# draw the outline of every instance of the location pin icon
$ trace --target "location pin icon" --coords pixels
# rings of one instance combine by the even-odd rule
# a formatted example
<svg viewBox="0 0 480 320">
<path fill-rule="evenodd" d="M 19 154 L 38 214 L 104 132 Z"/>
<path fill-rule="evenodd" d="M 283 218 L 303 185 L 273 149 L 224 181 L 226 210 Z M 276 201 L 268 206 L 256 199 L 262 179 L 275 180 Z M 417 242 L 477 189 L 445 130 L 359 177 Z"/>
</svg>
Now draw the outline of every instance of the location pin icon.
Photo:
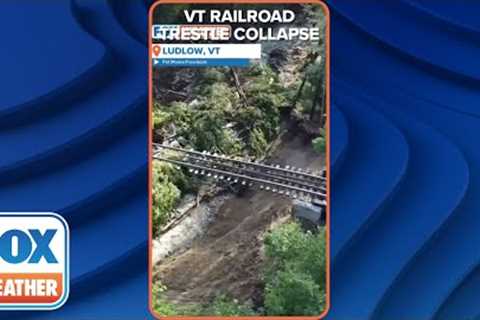
<svg viewBox="0 0 480 320">
<path fill-rule="evenodd" d="M 160 53 L 160 49 L 161 51 L 160 45 L 153 45 L 152 49 L 154 54 L 154 56 L 158 56 Z"/>
</svg>

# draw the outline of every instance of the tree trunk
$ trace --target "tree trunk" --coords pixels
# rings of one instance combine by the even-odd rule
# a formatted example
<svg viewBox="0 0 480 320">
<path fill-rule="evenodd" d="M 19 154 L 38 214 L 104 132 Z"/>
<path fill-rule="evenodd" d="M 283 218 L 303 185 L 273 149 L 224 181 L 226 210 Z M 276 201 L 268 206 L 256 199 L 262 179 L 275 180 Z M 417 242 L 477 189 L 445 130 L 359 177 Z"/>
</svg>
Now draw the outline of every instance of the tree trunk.
<svg viewBox="0 0 480 320">
<path fill-rule="evenodd" d="M 312 121 L 315 115 L 316 108 L 318 104 L 321 93 L 321 83 L 318 83 L 318 84 L 315 89 L 314 98 L 311 106 L 310 113 L 309 117 Z M 323 122 L 323 121 L 321 118 L 321 126 Z M 321 116 L 322 119 L 322 113 L 320 116 Z M 320 111 L 322 111 L 321 109 Z"/>
<path fill-rule="evenodd" d="M 248 105 L 248 101 L 246 95 L 241 86 L 238 75 L 235 69 L 236 68 L 231 67 L 230 70 L 233 77 L 236 88 L 239 94 L 245 105 L 246 106 Z"/>
<path fill-rule="evenodd" d="M 292 102 L 292 104 L 291 108 L 293 109 L 295 108 L 298 101 L 300 97 L 307 79 L 307 76 L 305 75 L 297 92 Z"/>
</svg>

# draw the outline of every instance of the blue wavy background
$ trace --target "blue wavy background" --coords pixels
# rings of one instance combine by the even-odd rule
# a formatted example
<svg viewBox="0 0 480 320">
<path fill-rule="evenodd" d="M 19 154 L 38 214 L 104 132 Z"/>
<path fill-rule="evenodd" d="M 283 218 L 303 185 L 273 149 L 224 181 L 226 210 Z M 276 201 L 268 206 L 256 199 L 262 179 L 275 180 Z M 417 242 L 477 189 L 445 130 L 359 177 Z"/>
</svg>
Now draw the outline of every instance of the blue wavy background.
<svg viewBox="0 0 480 320">
<path fill-rule="evenodd" d="M 480 3 L 471 1 L 397 0 L 393 1 L 355 0 L 331 0 L 332 96 L 331 138 L 332 152 L 332 304 L 328 319 L 337 320 L 360 319 L 447 319 L 464 320 L 480 316 L 480 196 L 480 19 Z M 0 319 L 149 319 L 147 281 L 147 58 L 146 41 L 148 0 L 75 0 L 71 1 L 1 0 L 0 5 L 0 71 L 0 211 L 57 211 L 67 219 L 71 227 L 71 296 L 66 305 L 58 311 L 41 313 L 0 313 Z"/>
</svg>

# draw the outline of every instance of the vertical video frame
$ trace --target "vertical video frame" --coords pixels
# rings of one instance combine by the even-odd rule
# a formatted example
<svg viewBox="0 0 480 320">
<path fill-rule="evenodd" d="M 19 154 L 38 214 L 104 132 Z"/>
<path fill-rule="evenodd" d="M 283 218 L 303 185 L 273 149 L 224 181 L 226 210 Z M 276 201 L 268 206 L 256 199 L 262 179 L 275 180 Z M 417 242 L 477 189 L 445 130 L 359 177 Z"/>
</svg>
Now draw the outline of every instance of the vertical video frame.
<svg viewBox="0 0 480 320">
<path fill-rule="evenodd" d="M 321 2 L 301 3 L 179 3 L 159 1 L 150 10 L 150 115 L 150 265 L 151 310 L 157 316 L 325 316 L 329 306 L 329 164 L 328 160 L 329 92 L 329 18 L 327 8 Z"/>
</svg>

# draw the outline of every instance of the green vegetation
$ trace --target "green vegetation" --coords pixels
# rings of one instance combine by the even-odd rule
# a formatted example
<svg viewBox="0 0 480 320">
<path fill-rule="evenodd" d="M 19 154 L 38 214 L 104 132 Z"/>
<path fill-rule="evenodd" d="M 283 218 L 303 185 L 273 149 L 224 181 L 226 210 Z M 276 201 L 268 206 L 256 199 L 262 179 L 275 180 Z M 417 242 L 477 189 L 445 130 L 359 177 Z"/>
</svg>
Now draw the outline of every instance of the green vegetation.
<svg viewBox="0 0 480 320">
<path fill-rule="evenodd" d="M 219 295 L 211 303 L 203 305 L 194 304 L 188 305 L 173 305 L 167 302 L 162 296 L 165 287 L 158 283 L 153 289 L 154 308 L 161 315 L 217 316 L 250 316 L 254 315 L 277 316 L 320 315 L 325 307 L 326 238 L 323 228 L 316 233 L 306 232 L 302 230 L 299 224 L 292 222 L 277 228 L 268 234 L 264 240 L 266 260 L 264 276 L 265 286 L 264 306 L 260 307 L 257 312 L 250 303 L 241 303 L 225 295 Z"/>
<path fill-rule="evenodd" d="M 196 98 L 189 103 L 182 101 L 177 101 L 161 104 L 155 102 L 153 112 L 153 124 L 155 132 L 165 137 L 174 136 L 183 146 L 193 148 L 200 151 L 206 150 L 229 155 L 252 156 L 258 158 L 263 157 L 268 149 L 269 143 L 276 138 L 279 132 L 280 120 L 280 110 L 287 102 L 286 94 L 290 91 L 281 88 L 277 75 L 267 65 L 256 64 L 249 68 L 244 70 L 239 76 L 246 78 L 241 92 L 234 84 L 227 81 L 230 75 L 237 72 L 229 68 L 211 68 L 199 71 L 199 82 L 195 90 Z M 187 178 L 181 171 L 168 164 L 155 162 L 153 169 L 153 228 L 154 235 L 158 235 L 159 229 L 169 221 L 173 209 L 188 186 Z"/>
<path fill-rule="evenodd" d="M 203 305 L 196 304 L 180 305 L 174 305 L 165 300 L 162 295 L 166 288 L 160 284 L 153 286 L 153 308 L 159 315 L 166 316 L 252 316 L 257 315 L 253 309 L 252 305 L 248 303 L 243 304 L 225 295 L 218 295 L 211 303 Z"/>
<path fill-rule="evenodd" d="M 318 315 L 325 309 L 325 297 L 326 241 L 324 229 L 315 234 L 303 231 L 297 223 L 289 223 L 276 229 L 266 237 L 265 242 L 267 261 L 267 267 L 265 277 L 266 286 L 265 295 L 265 309 L 266 315 Z"/>
<path fill-rule="evenodd" d="M 168 163 L 160 161 L 153 161 L 152 188 L 152 204 L 153 226 L 153 231 L 154 235 L 157 235 L 160 227 L 164 225 L 169 219 L 173 209 L 179 200 L 183 191 L 187 191 L 191 184 L 188 181 L 188 177 L 179 169 Z"/>
<path fill-rule="evenodd" d="M 302 116 L 306 115 L 311 120 L 315 122 L 320 121 L 320 127 L 324 127 L 326 109 L 325 96 L 325 84 L 323 80 L 323 77 L 325 70 L 324 60 L 316 57 L 318 53 L 312 52 L 310 55 L 310 61 L 306 62 L 304 76 L 302 80 L 297 81 L 296 85 L 298 89 L 297 94 L 294 99 L 294 103 L 297 111 Z"/>
<path fill-rule="evenodd" d="M 166 289 L 166 287 L 159 282 L 157 282 L 157 283 L 153 285 L 152 292 L 153 299 L 152 304 L 153 302 L 153 308 L 159 315 L 166 316 L 173 316 L 178 315 L 177 311 L 176 311 L 174 306 L 167 301 L 166 301 L 162 295 L 162 294 Z"/>
<path fill-rule="evenodd" d="M 326 143 L 324 137 L 316 137 L 312 142 L 314 150 L 319 153 L 323 153 L 325 150 Z"/>
<path fill-rule="evenodd" d="M 214 299 L 211 305 L 204 306 L 197 315 L 208 316 L 252 316 L 256 314 L 250 304 L 241 304 L 236 300 L 229 297 L 225 295 L 220 295 Z"/>
<path fill-rule="evenodd" d="M 326 137 L 325 130 L 322 129 L 319 137 L 316 138 L 312 140 L 312 144 L 313 148 L 316 152 L 321 154 L 325 153 L 326 143 Z"/>
<path fill-rule="evenodd" d="M 311 112 L 319 104 L 311 102 L 319 92 L 315 84 L 320 73 L 313 64 L 306 69 L 304 80 L 296 82 L 286 89 L 281 85 L 277 74 L 269 66 L 260 63 L 241 70 L 235 70 L 228 68 L 197 69 L 197 82 L 191 98 L 184 101 L 174 101 L 154 104 L 153 119 L 155 134 L 159 134 L 164 138 L 172 137 L 183 146 L 201 151 L 205 150 L 225 154 L 261 158 L 265 156 L 270 144 L 279 134 L 282 108 L 295 108 L 304 118 L 308 118 Z M 325 242 L 323 229 L 317 234 L 303 232 L 296 223 L 290 223 L 275 230 L 265 238 L 266 258 L 264 305 L 256 312 L 252 305 L 242 303 L 221 294 L 208 305 L 171 305 L 162 295 L 166 287 L 160 285 L 154 287 L 154 309 L 162 315 L 267 315 L 319 315 L 325 306 Z M 161 227 L 171 219 L 172 211 L 191 184 L 192 179 L 181 170 L 167 163 L 155 161 L 153 167 L 153 232 L 156 237 Z M 319 136 L 312 141 L 313 148 L 323 154 L 325 147 L 325 136 L 322 130 Z"/>
<path fill-rule="evenodd" d="M 166 95 L 161 92 L 159 101 L 155 102 L 153 108 L 153 122 L 155 138 L 157 142 L 174 140 L 183 147 L 235 156 L 261 159 L 267 156 L 272 142 L 280 135 L 281 125 L 297 123 L 312 123 L 309 135 L 313 137 L 312 146 L 317 153 L 324 154 L 326 145 L 326 137 L 322 130 L 318 135 L 317 126 L 323 127 L 325 119 L 325 87 L 323 79 L 325 68 L 324 60 L 318 59 L 319 55 L 324 57 L 323 50 L 311 47 L 297 56 L 294 68 L 290 70 L 289 80 L 282 83 L 279 72 L 263 62 L 253 64 L 247 68 L 232 68 L 228 67 L 183 69 L 181 76 L 176 76 L 175 72 L 163 73 L 164 84 L 160 83 L 159 89 L 165 89 Z M 265 286 L 263 305 L 240 302 L 222 293 L 207 304 L 197 304 L 179 305 L 168 302 L 164 295 L 166 287 L 159 283 L 153 287 L 153 307 L 161 315 L 217 316 L 286 315 L 318 315 L 325 309 L 325 290 L 326 246 L 325 233 L 322 228 L 317 233 L 304 232 L 297 223 L 289 223 L 275 229 L 267 235 L 264 241 L 266 259 L 263 277 Z M 155 162 L 153 166 L 153 236 L 158 236 L 161 228 L 172 219 L 172 210 L 178 205 L 181 198 L 191 187 L 193 179 L 180 169 L 165 163 Z M 183 19 L 182 10 L 188 7 L 194 8 L 197 4 L 169 6 L 156 11 L 157 18 L 165 23 L 177 23 Z M 308 7 L 306 18 L 315 19 L 324 16 L 317 6 Z M 273 5 L 269 4 L 265 7 L 271 9 Z M 233 8 L 238 5 L 225 5 Z M 288 116 L 290 121 L 283 121 Z M 252 6 L 259 8 L 258 4 Z"/>
<path fill-rule="evenodd" d="M 195 90 L 196 99 L 189 103 L 177 101 L 172 102 L 166 105 L 157 103 L 154 105 L 153 122 L 155 131 L 173 135 L 184 145 L 199 150 L 205 150 L 232 155 L 253 155 L 257 157 L 264 156 L 268 145 L 279 134 L 280 118 L 280 109 L 288 104 L 287 95 L 292 93 L 280 85 L 278 77 L 267 65 L 257 64 L 240 72 L 237 76 L 245 79 L 240 90 L 234 83 L 229 83 L 230 74 L 237 72 L 229 68 L 210 68 L 204 71 L 199 71 L 199 82 Z"/>
</svg>

